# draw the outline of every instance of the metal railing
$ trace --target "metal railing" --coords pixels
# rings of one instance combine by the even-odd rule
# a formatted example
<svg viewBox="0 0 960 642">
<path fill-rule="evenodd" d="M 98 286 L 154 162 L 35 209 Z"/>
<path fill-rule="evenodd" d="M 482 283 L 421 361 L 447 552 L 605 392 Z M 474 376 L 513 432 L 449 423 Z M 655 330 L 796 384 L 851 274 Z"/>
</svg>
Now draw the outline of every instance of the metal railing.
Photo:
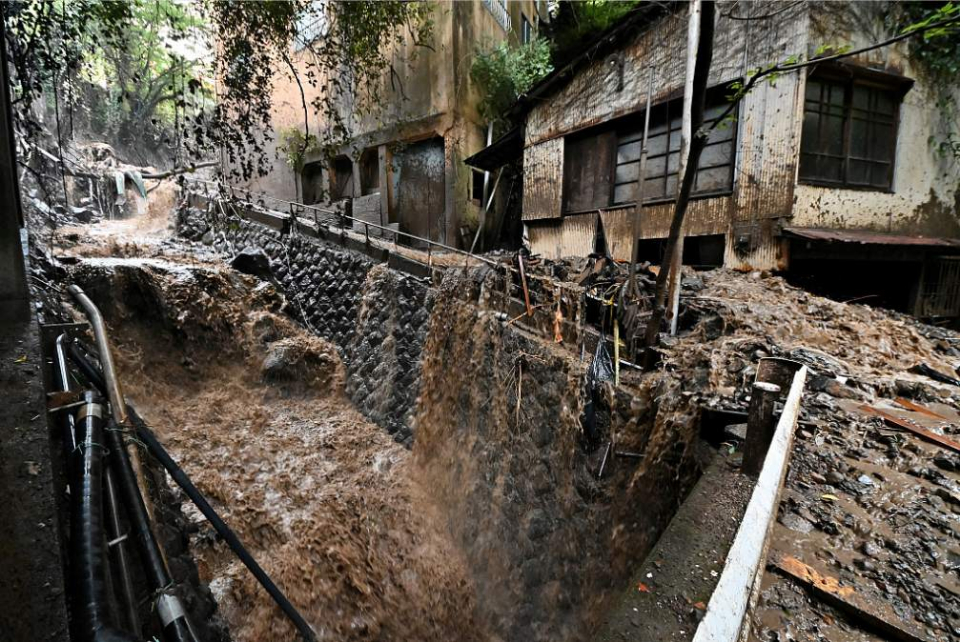
<svg viewBox="0 0 960 642">
<path fill-rule="evenodd" d="M 213 181 L 194 178 L 185 178 L 186 182 L 213 186 L 219 194 L 225 194 L 236 200 L 238 192 L 251 205 L 261 204 L 266 208 L 266 202 L 270 201 L 284 205 L 291 219 L 298 218 L 297 208 L 302 215 L 308 211 L 313 212 L 312 222 L 318 226 L 322 223 L 329 227 L 334 223 L 342 231 L 346 230 L 345 222 L 356 223 L 363 226 L 365 239 L 369 242 L 371 228 L 392 236 L 394 247 L 398 246 L 398 237 L 401 237 L 427 245 L 428 265 L 432 265 L 433 248 L 438 248 L 444 251 L 476 260 L 497 268 L 514 269 L 504 263 L 432 240 L 375 223 L 362 220 L 332 209 L 290 201 L 259 192 L 255 194 L 246 188 L 239 188 Z M 282 210 L 267 208 L 282 214 Z"/>
</svg>

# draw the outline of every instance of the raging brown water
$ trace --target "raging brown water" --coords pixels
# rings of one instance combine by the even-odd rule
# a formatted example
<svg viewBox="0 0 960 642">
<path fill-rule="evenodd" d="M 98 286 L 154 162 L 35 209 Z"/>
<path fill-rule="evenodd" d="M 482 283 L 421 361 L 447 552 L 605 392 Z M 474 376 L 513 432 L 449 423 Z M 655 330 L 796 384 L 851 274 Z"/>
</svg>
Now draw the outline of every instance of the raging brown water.
<svg viewBox="0 0 960 642">
<path fill-rule="evenodd" d="M 78 276 L 105 311 L 116 341 L 120 372 L 128 397 L 202 491 L 318 633 L 320 640 L 486 640 L 475 620 L 475 591 L 459 554 L 423 488 L 413 479 L 411 455 L 378 427 L 367 422 L 342 395 L 342 367 L 332 346 L 270 311 L 277 302 L 269 292 L 253 293 L 256 281 L 214 269 L 172 271 L 135 259 L 81 270 Z M 197 513 L 200 530 L 190 542 L 203 580 L 208 582 L 237 642 L 298 639 L 291 624 Z M 266 381 L 262 369 L 265 356 L 279 346 L 287 348 L 289 364 Z"/>
</svg>

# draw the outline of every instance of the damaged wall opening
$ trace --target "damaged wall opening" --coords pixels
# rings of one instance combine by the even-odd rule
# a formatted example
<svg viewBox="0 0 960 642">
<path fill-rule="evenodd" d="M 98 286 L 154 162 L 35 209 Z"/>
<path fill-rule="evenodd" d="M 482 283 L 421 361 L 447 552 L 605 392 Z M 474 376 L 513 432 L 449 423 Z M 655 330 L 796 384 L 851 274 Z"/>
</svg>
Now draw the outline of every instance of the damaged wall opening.
<svg viewBox="0 0 960 642">
<path fill-rule="evenodd" d="M 692 236 L 686 238 L 684 242 L 683 261 L 684 265 L 696 268 L 709 268 L 722 266 L 725 247 L 725 238 L 723 234 L 714 235 Z M 667 239 L 639 239 L 638 244 L 638 259 L 642 262 L 644 261 L 659 265 L 662 260 Z"/>
</svg>

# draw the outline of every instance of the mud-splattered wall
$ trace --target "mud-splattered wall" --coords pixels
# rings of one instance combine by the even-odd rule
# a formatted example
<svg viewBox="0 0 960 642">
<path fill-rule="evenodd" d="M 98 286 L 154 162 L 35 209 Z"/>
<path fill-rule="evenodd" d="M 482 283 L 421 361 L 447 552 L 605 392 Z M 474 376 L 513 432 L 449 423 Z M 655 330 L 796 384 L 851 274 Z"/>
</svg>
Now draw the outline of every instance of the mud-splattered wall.
<svg viewBox="0 0 960 642">
<path fill-rule="evenodd" d="M 642 111 L 649 84 L 655 104 L 681 94 L 683 84 L 686 43 L 686 12 L 669 15 L 605 58 L 601 56 L 575 75 L 567 85 L 532 109 L 526 120 L 525 158 L 536 158 L 539 166 L 554 167 L 554 179 L 548 187 L 537 176 L 537 203 L 554 203 L 549 213 L 542 207 L 524 209 L 535 251 L 551 257 L 570 255 L 583 243 L 567 244 L 561 221 L 563 147 L 556 140 L 606 121 Z M 802 84 L 799 73 L 792 73 L 755 89 L 743 101 L 739 109 L 735 176 L 732 194 L 693 200 L 688 213 L 687 233 L 692 235 L 727 234 L 738 222 L 787 217 L 791 213 L 799 140 L 799 124 L 794 115 Z M 806 49 L 807 14 L 804 6 L 797 6 L 778 15 L 776 20 L 746 21 L 720 17 L 717 22 L 714 59 L 709 80 L 711 87 L 746 76 L 747 70 L 775 62 Z M 600 216 L 604 237 L 614 258 L 630 259 L 632 206 L 605 209 Z M 758 229 L 748 231 L 757 238 L 751 249 L 735 249 L 728 239 L 726 264 L 736 266 L 764 263 L 763 267 L 774 267 L 779 257 L 779 243 Z M 672 202 L 645 206 L 640 226 L 640 238 L 666 237 L 673 211 Z M 611 56 L 620 56 L 623 68 L 611 63 Z"/>
<path fill-rule="evenodd" d="M 797 185 L 792 225 L 814 227 L 863 229 L 892 233 L 955 237 L 960 235 L 960 161 L 952 153 L 939 150 L 939 144 L 960 137 L 960 125 L 954 105 L 960 104 L 960 88 L 954 79 L 937 78 L 911 58 L 909 40 L 893 46 L 876 49 L 850 61 L 855 64 L 876 69 L 882 69 L 914 79 L 914 86 L 906 93 L 901 106 L 892 189 L 887 191 L 839 189 L 805 185 Z M 817 5 L 811 16 L 811 47 L 829 43 L 849 43 L 856 48 L 886 39 L 890 34 L 883 26 L 883 5 L 876 3 L 849 3 L 839 7 L 828 4 Z"/>
</svg>

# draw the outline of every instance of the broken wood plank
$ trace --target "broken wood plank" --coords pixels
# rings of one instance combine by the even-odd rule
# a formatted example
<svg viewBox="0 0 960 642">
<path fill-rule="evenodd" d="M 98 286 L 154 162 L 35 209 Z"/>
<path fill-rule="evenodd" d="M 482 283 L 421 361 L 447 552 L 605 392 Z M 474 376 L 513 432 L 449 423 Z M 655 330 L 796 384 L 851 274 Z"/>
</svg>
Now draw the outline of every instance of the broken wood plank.
<svg viewBox="0 0 960 642">
<path fill-rule="evenodd" d="M 779 559 L 771 558 L 770 566 L 803 585 L 819 599 L 843 612 L 857 622 L 870 630 L 903 642 L 928 642 L 927 638 L 911 630 L 903 622 L 892 622 L 876 613 L 874 609 L 861 604 L 853 587 L 841 586 L 839 579 L 821 574 L 798 559 L 790 556 L 785 556 Z"/>
<path fill-rule="evenodd" d="M 940 420 L 949 421 L 948 418 L 926 407 L 911 401 L 902 397 L 898 397 L 894 400 L 897 404 L 906 409 Z"/>
<path fill-rule="evenodd" d="M 956 452 L 960 452 L 960 443 L 921 427 L 908 420 L 904 419 L 880 409 L 864 404 L 859 407 L 862 411 L 882 417 L 887 423 L 907 430 L 927 440 L 950 449 Z"/>
</svg>

